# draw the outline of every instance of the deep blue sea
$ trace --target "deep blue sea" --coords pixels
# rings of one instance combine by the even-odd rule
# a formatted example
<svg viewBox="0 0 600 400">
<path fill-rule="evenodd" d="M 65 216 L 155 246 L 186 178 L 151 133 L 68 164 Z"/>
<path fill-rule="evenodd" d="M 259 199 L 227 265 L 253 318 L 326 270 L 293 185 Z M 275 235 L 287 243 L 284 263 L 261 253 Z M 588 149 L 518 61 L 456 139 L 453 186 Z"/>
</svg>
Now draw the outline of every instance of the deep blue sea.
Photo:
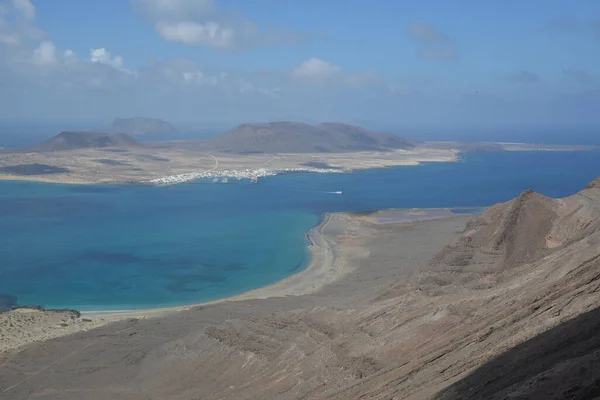
<svg viewBox="0 0 600 400">
<path fill-rule="evenodd" d="M 600 151 L 583 152 L 510 152 L 467 155 L 458 163 L 433 163 L 420 166 L 370 170 L 346 174 L 292 174 L 262 179 L 258 185 L 240 182 L 228 184 L 187 184 L 167 187 L 62 185 L 25 182 L 0 182 L 0 303 L 90 310 L 140 309 L 196 303 L 230 296 L 275 282 L 301 270 L 309 263 L 306 232 L 318 223 L 323 213 L 330 211 L 360 211 L 390 208 L 473 207 L 486 206 L 511 199 L 529 187 L 549 196 L 564 196 L 576 193 L 600 174 Z M 343 190 L 342 196 L 329 193 Z"/>
</svg>

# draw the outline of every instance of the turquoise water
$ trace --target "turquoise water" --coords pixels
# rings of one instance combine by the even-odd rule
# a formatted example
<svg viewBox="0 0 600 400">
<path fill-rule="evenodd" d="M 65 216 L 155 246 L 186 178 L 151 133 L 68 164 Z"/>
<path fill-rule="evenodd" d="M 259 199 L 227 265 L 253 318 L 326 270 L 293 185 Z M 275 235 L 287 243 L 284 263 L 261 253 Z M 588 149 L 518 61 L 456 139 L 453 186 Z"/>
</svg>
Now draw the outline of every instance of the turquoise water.
<svg viewBox="0 0 600 400">
<path fill-rule="evenodd" d="M 146 308 L 188 304 L 226 297 L 278 281 L 304 268 L 309 261 L 305 234 L 327 211 L 360 211 L 390 208 L 477 207 L 507 200 L 530 188 L 554 197 L 574 194 L 600 174 L 600 151 L 585 152 L 557 152 L 493 153 L 466 156 L 462 162 L 363 171 L 349 174 L 295 174 L 266 178 L 257 185 L 244 183 L 224 184 L 191 184 L 166 187 L 61 185 L 24 182 L 0 182 L 0 303 L 97 310 Z M 342 190 L 343 196 L 327 193 Z"/>
</svg>

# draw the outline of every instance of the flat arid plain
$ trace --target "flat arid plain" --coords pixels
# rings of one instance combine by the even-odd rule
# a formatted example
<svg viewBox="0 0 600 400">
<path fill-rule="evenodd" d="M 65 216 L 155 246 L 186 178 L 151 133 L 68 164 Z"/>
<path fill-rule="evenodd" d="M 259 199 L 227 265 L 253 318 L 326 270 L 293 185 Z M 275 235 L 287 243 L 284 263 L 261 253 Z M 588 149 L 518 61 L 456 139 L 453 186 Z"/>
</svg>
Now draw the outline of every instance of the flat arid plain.
<svg viewBox="0 0 600 400">
<path fill-rule="evenodd" d="M 408 165 L 417 165 L 422 162 L 447 162 L 456 160 L 456 150 L 423 148 L 411 150 L 398 150 L 385 152 L 254 154 L 236 154 L 189 149 L 183 145 L 175 146 L 164 144 L 130 148 L 102 148 L 67 150 L 51 152 L 31 152 L 0 154 L 0 179 L 10 179 L 83 184 L 88 183 L 137 183 L 164 177 L 192 173 L 268 169 L 273 170 L 298 169 L 308 169 L 318 167 L 353 170 Z M 17 166 L 32 166 L 33 170 L 29 171 Z"/>
<path fill-rule="evenodd" d="M 474 145 L 470 144 L 443 142 L 426 143 L 409 149 L 396 149 L 389 151 L 366 151 L 327 153 L 276 153 L 238 154 L 209 149 L 194 142 L 156 142 L 131 146 L 92 148 L 52 151 L 6 151 L 0 154 L 0 179 L 80 184 L 119 183 L 139 183 L 161 178 L 194 173 L 207 173 L 231 175 L 231 171 L 256 171 L 262 169 L 277 171 L 298 169 L 302 170 L 345 171 L 398 166 L 416 165 L 426 162 L 456 162 L 461 151 L 473 151 Z M 544 146 L 528 144 L 494 144 L 493 149 L 504 151 L 547 150 L 567 151 L 588 150 L 586 146 Z"/>
</svg>

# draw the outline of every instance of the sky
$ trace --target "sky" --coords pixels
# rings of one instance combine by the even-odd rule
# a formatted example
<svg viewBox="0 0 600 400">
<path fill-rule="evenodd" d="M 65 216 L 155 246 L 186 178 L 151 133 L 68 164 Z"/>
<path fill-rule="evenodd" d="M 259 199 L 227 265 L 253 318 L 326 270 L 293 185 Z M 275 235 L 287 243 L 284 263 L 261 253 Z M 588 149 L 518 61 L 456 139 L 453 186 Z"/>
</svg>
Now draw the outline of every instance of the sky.
<svg viewBox="0 0 600 400">
<path fill-rule="evenodd" d="M 600 7 L 597 0 L 560 1 L 556 0 L 457 0 L 451 1 L 347 0 L 0 0 L 0 119 L 112 119 L 116 117 L 144 116 L 203 124 L 282 120 L 311 122 L 336 121 L 367 125 L 422 127 L 582 126 L 600 127 Z"/>
</svg>

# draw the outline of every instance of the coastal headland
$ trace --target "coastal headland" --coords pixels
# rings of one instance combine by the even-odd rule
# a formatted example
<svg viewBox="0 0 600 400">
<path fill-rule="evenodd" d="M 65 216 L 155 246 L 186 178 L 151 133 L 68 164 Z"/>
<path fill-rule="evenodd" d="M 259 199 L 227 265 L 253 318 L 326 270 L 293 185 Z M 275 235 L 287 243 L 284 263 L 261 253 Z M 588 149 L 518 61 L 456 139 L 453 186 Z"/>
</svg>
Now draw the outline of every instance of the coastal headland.
<svg viewBox="0 0 600 400">
<path fill-rule="evenodd" d="M 536 399 L 583 398 L 597 388 L 600 322 L 598 285 L 600 262 L 600 178 L 577 194 L 556 200 L 528 190 L 509 202 L 494 205 L 481 214 L 445 216 L 425 209 L 378 213 L 333 214 L 311 233 L 315 261 L 330 265 L 323 271 L 315 264 L 293 278 L 238 301 L 223 301 L 164 313 L 151 318 L 130 314 L 111 324 L 0 353 L 0 399 L 145 399 L 154 397 L 164 399 L 198 398 L 215 399 L 481 399 L 525 398 Z"/>
</svg>

